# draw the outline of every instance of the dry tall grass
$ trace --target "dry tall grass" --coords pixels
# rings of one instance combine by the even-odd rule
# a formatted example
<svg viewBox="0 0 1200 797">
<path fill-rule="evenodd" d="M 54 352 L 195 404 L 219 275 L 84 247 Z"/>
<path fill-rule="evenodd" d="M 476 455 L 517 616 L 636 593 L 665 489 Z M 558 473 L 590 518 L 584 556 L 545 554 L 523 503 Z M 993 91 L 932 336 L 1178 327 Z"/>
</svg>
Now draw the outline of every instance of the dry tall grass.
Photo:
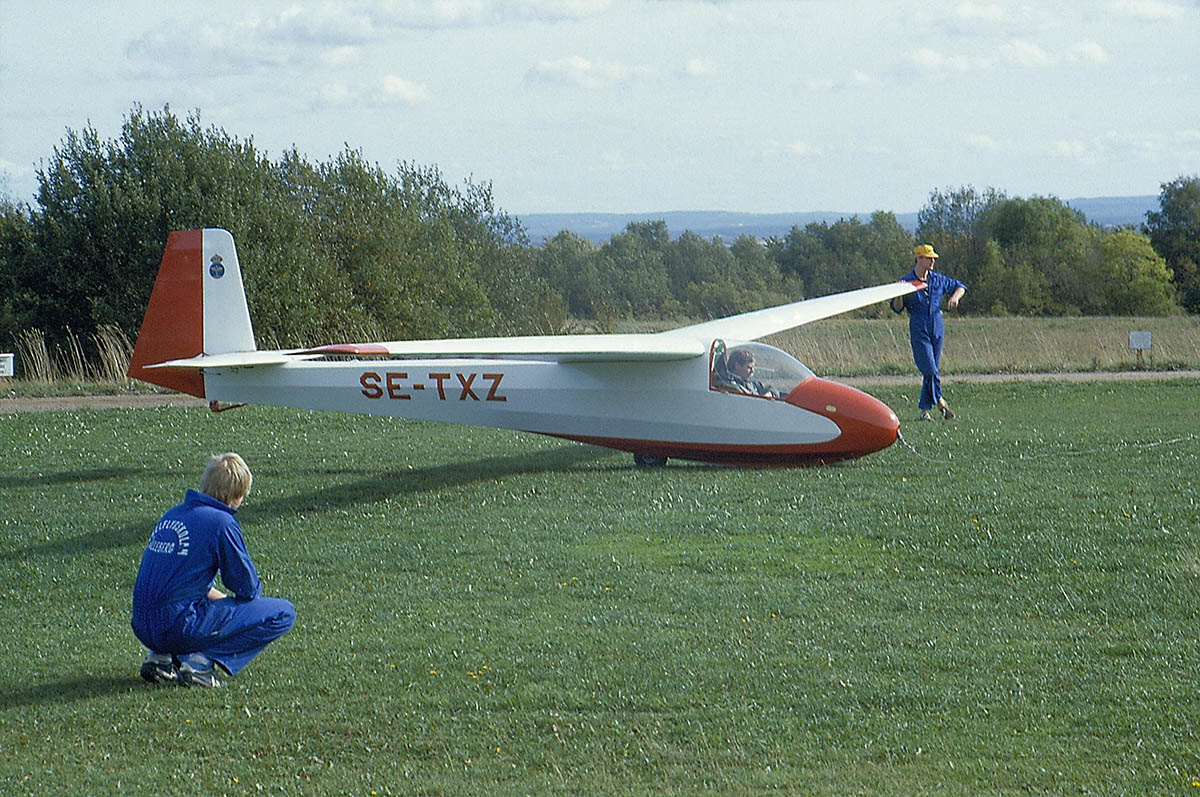
<svg viewBox="0 0 1200 797">
<path fill-rule="evenodd" d="M 17 358 L 20 364 L 19 375 L 24 380 L 40 384 L 47 384 L 58 381 L 126 384 L 130 381 L 125 375 L 133 348 L 124 332 L 115 326 L 105 325 L 90 337 L 97 354 L 93 360 L 89 360 L 77 335 L 70 331 L 65 345 L 55 345 L 51 353 L 43 331 L 35 329 L 24 330 L 16 335 Z"/>
<path fill-rule="evenodd" d="M 54 380 L 54 367 L 48 351 L 44 335 L 40 330 L 30 329 L 19 332 L 16 336 L 16 352 L 19 365 L 17 372 L 22 378 L 28 381 L 40 383 L 48 383 Z"/>
<path fill-rule="evenodd" d="M 1054 318 L 947 317 L 943 370 L 949 373 L 978 373 L 1111 370 L 1133 369 L 1139 366 L 1136 352 L 1129 349 L 1129 332 L 1141 329 L 1152 332 L 1152 348 L 1143 354 L 1143 365 L 1153 368 L 1200 368 L 1200 316 L 1178 316 L 1159 318 L 1099 317 Z M 906 318 L 898 316 L 884 319 L 828 319 L 770 337 L 767 341 L 793 354 L 819 373 L 850 375 L 877 373 L 907 373 L 913 370 Z"/>
</svg>

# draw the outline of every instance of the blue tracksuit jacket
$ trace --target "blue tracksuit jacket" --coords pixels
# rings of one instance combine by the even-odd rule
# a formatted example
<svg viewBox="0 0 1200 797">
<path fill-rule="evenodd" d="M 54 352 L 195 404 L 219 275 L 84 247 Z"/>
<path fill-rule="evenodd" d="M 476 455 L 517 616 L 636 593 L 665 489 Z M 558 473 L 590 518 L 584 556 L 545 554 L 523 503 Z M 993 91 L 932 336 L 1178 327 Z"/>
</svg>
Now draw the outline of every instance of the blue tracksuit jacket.
<svg viewBox="0 0 1200 797">
<path fill-rule="evenodd" d="M 295 618 L 294 607 L 283 599 L 262 597 L 262 585 L 245 545 L 233 508 L 197 490 L 188 490 L 184 502 L 167 511 L 157 524 L 143 554 L 133 592 L 132 625 L 135 634 L 151 651 L 178 655 L 202 653 L 235 674 L 273 640 L 291 628 Z M 215 602 L 206 597 L 219 571 L 224 587 L 235 594 Z"/>
</svg>

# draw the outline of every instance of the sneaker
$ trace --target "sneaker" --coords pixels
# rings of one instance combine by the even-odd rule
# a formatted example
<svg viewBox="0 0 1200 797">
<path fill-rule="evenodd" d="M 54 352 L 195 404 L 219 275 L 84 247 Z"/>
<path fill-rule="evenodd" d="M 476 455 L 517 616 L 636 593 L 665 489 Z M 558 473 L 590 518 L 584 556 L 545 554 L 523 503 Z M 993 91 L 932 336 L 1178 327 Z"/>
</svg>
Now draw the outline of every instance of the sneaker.
<svg viewBox="0 0 1200 797">
<path fill-rule="evenodd" d="M 951 420 L 955 418 L 955 413 L 950 409 L 948 405 L 944 405 L 940 407 L 944 420 Z"/>
<path fill-rule="evenodd" d="M 190 687 L 194 686 L 216 688 L 223 686 L 223 682 L 218 679 L 214 667 L 210 664 L 205 668 L 198 668 L 187 662 L 182 662 L 179 667 L 178 674 L 178 681 L 181 686 Z"/>
<path fill-rule="evenodd" d="M 145 658 L 140 669 L 140 676 L 149 683 L 174 683 L 178 681 L 179 675 L 171 655 L 149 652 Z"/>
<path fill-rule="evenodd" d="M 921 410 L 920 414 L 918 418 L 919 421 L 931 421 L 931 415 L 929 410 Z"/>
</svg>

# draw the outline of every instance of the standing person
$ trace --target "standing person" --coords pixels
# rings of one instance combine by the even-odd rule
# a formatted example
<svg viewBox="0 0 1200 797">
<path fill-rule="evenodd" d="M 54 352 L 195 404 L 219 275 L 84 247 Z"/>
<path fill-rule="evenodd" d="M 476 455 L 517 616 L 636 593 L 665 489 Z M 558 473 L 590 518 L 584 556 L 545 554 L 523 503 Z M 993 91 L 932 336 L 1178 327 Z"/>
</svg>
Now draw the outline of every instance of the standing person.
<svg viewBox="0 0 1200 797">
<path fill-rule="evenodd" d="M 296 619 L 293 605 L 287 599 L 262 597 L 262 585 L 245 545 L 235 513 L 249 493 L 253 476 L 243 459 L 235 453 L 211 456 L 201 479 L 200 491 L 188 489 L 183 503 L 167 511 L 158 522 L 143 555 L 133 591 L 132 628 L 138 639 L 150 649 L 140 669 L 141 677 L 153 683 L 173 682 L 186 686 L 221 687 L 222 683 L 213 666 L 218 664 L 229 676 L 235 675 L 268 645 L 291 629 Z M 230 597 L 214 587 L 218 571 L 225 587 L 235 594 Z"/>
<path fill-rule="evenodd" d="M 931 244 L 922 244 L 914 247 L 915 268 L 902 278 L 907 281 L 918 280 L 926 284 L 925 289 L 894 298 L 891 305 L 894 312 L 908 311 L 910 338 L 914 361 L 923 378 L 919 400 L 920 420 L 931 420 L 930 410 L 937 406 L 945 419 L 950 420 L 956 416 L 942 396 L 939 369 L 945 333 L 941 304 L 943 294 L 950 292 L 946 304 L 949 309 L 955 309 L 966 290 L 966 285 L 958 280 L 932 270 L 938 255 Z"/>
</svg>

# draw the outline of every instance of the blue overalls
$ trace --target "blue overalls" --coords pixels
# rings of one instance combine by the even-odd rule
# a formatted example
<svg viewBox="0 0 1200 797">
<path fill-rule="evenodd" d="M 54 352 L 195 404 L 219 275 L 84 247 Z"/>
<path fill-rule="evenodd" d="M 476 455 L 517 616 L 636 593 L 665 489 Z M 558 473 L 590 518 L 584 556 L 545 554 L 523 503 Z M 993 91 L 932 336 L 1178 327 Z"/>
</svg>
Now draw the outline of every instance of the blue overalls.
<svg viewBox="0 0 1200 797">
<path fill-rule="evenodd" d="M 270 643 L 290 630 L 295 621 L 295 609 L 287 599 L 262 597 L 262 585 L 245 546 L 234 509 L 200 491 L 188 490 L 183 503 L 167 511 L 158 522 L 144 552 L 134 588 L 131 626 L 138 639 L 153 652 L 186 658 L 188 654 L 200 654 L 219 664 L 233 676 L 241 670 Z M 206 596 L 219 570 L 224 586 L 235 594 L 215 602 Z"/>
<path fill-rule="evenodd" d="M 939 368 L 945 332 L 941 306 L 943 294 L 951 294 L 960 288 L 966 290 L 965 284 L 958 280 L 931 270 L 924 281 L 927 287 L 921 290 L 903 296 L 904 307 L 909 313 L 910 340 L 914 361 L 923 378 L 918 406 L 919 410 L 929 410 L 939 405 L 942 397 Z M 918 280 L 914 269 L 901 279 L 908 281 Z"/>
</svg>

